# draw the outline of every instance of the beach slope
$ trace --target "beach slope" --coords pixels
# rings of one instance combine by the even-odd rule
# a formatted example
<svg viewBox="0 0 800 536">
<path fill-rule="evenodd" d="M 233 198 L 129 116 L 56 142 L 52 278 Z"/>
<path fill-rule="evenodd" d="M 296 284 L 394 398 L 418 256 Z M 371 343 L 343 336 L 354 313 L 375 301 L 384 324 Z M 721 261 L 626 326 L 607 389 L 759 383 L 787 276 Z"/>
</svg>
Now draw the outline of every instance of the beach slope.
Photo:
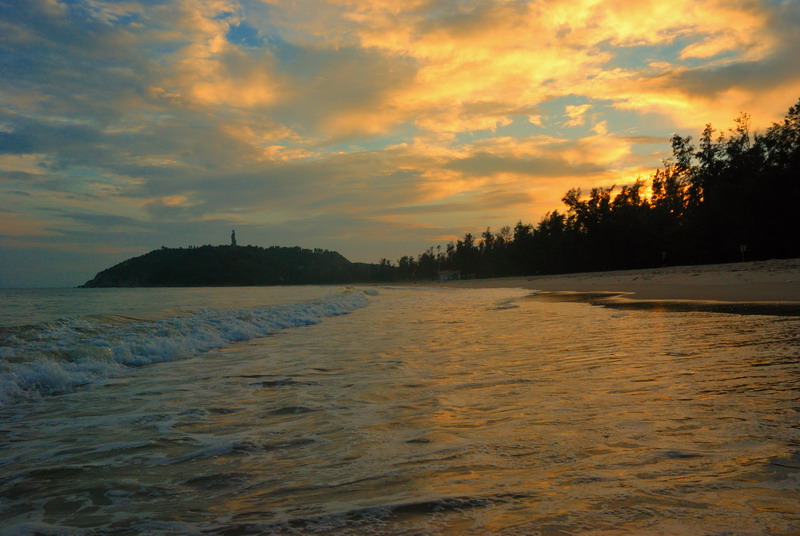
<svg viewBox="0 0 800 536">
<path fill-rule="evenodd" d="M 790 315 L 792 310 L 800 311 L 800 258 L 713 265 L 664 267 L 660 268 L 556 275 L 466 280 L 436 283 L 443 286 L 469 288 L 486 288 L 509 287 L 531 289 L 539 298 L 566 300 L 584 300 L 603 305 L 626 306 L 651 306 L 716 310 L 731 312 L 769 312 L 777 308 Z"/>
</svg>

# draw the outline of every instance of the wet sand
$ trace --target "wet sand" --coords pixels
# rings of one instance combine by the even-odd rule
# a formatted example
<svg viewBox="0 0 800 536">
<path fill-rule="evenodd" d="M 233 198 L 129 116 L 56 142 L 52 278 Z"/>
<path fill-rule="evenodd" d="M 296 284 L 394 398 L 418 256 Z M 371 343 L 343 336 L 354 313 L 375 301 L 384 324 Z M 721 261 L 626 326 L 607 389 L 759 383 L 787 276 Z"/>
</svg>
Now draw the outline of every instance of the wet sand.
<svg viewBox="0 0 800 536">
<path fill-rule="evenodd" d="M 464 280 L 429 284 L 460 288 L 488 288 L 509 287 L 531 289 L 539 299 L 571 300 L 588 301 L 595 304 L 619 307 L 654 308 L 676 310 L 703 310 L 723 312 L 763 314 L 800 314 L 800 258 L 698 266 L 677 266 L 649 269 L 567 274 L 559 275 Z"/>
</svg>

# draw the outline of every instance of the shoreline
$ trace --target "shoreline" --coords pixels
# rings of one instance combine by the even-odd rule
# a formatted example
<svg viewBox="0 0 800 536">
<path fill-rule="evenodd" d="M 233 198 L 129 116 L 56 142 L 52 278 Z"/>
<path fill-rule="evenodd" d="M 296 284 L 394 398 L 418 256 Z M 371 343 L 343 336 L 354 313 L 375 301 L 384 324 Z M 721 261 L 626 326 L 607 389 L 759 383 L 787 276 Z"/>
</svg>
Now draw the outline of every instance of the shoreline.
<svg viewBox="0 0 800 536">
<path fill-rule="evenodd" d="M 456 288 L 520 288 L 534 291 L 532 299 L 587 302 L 596 305 L 624 308 L 652 309 L 678 311 L 701 311 L 751 314 L 800 315 L 800 259 L 774 259 L 770 260 L 713 265 L 679 266 L 633 270 L 479 279 L 438 282 L 418 282 L 423 285 Z"/>
</svg>

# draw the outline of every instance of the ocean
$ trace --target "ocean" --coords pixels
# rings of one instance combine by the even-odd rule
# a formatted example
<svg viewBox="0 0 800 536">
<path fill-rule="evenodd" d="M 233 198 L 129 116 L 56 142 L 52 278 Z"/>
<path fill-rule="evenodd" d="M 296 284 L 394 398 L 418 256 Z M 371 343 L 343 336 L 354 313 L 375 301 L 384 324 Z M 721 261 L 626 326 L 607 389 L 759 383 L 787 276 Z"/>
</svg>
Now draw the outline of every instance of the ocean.
<svg viewBox="0 0 800 536">
<path fill-rule="evenodd" d="M 439 287 L 306 287 L 249 288 L 0 290 L 0 534 L 83 535 L 239 535 L 262 534 L 386 535 L 469 534 L 532 535 L 613 534 L 727 535 L 800 534 L 800 317 L 602 308 L 583 303 L 542 301 L 519 289 L 454 289 Z"/>
</svg>

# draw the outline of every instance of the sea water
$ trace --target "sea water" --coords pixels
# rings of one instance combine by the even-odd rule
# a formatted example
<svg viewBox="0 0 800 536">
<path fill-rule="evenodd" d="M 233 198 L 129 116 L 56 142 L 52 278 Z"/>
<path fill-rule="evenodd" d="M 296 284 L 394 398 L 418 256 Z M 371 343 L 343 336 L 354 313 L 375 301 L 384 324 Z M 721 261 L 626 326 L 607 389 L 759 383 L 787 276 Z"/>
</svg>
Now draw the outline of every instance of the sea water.
<svg viewBox="0 0 800 536">
<path fill-rule="evenodd" d="M 296 287 L 243 289 L 83 289 L 0 292 L 0 534 L 538 534 L 799 534 L 800 520 L 800 318 L 649 310 L 624 311 L 581 304 L 540 301 L 519 289 L 370 288 Z"/>
</svg>

